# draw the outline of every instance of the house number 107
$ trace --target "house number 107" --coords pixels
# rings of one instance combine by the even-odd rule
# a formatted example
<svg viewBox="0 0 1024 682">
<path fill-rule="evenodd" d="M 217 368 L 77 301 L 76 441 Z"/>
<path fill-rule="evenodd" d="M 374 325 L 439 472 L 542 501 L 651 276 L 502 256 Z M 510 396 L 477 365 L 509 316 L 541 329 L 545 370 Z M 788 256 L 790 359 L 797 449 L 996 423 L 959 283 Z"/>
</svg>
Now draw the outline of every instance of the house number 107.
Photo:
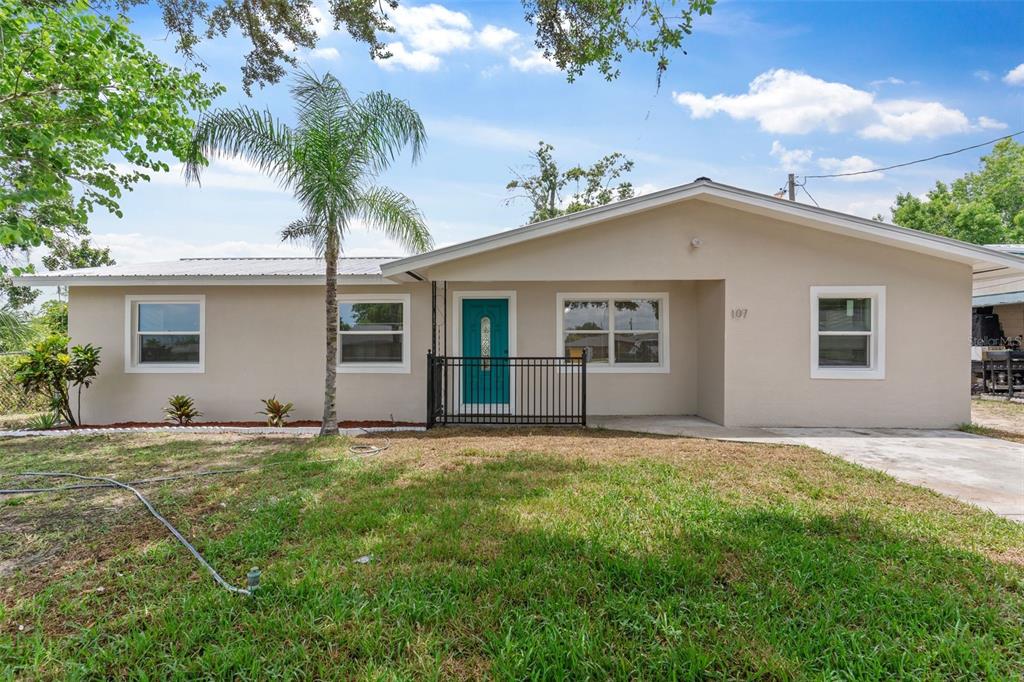
<svg viewBox="0 0 1024 682">
<path fill-rule="evenodd" d="M 735 308 L 731 310 L 731 317 L 734 319 L 743 319 L 747 317 L 748 309 L 744 308 Z"/>
</svg>

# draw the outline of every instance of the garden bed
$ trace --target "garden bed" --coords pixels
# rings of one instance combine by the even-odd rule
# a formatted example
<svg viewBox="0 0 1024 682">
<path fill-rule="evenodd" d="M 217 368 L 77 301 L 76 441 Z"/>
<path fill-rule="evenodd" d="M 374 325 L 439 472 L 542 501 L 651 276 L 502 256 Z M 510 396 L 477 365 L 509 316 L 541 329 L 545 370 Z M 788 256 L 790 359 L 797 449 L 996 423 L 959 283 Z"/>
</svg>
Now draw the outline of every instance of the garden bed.
<svg viewBox="0 0 1024 682">
<path fill-rule="evenodd" d="M 105 429 L 169 428 L 182 427 L 262 428 L 268 426 L 265 421 L 204 421 L 181 425 L 169 422 L 142 422 L 131 421 L 97 425 L 93 424 L 85 424 L 73 427 L 69 426 L 57 427 L 51 430 L 67 431 Z M 424 423 L 390 421 L 384 420 L 351 420 L 338 422 L 339 428 L 374 428 L 397 427 L 423 427 Z M 318 428 L 322 425 L 320 420 L 297 420 L 287 422 L 281 427 L 274 428 Z"/>
</svg>

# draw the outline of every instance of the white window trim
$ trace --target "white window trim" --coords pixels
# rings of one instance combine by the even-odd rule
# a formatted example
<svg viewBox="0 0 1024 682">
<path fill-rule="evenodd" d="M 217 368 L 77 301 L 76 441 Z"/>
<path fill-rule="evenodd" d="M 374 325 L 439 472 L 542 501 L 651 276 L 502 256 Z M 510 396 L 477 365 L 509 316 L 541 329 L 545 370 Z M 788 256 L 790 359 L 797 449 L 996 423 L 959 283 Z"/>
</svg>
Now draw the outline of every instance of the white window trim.
<svg viewBox="0 0 1024 682">
<path fill-rule="evenodd" d="M 406 374 L 411 372 L 411 294 L 387 294 L 365 293 L 338 295 L 338 305 L 345 303 L 401 303 L 403 312 L 402 325 L 402 360 L 398 362 L 356 363 L 342 364 L 341 359 L 341 331 L 339 327 L 338 356 L 336 360 L 336 372 L 342 374 L 385 374 L 389 373 Z M 378 333 L 395 333 L 393 332 L 374 332 Z"/>
<path fill-rule="evenodd" d="M 558 292 L 556 296 L 556 355 L 562 358 L 565 354 L 564 343 L 564 305 L 566 300 L 607 300 L 609 305 L 609 334 L 613 335 L 617 330 L 613 329 L 613 300 L 634 299 L 659 299 L 659 362 L 655 364 L 614 363 L 614 343 L 609 348 L 609 364 L 587 363 L 587 373 L 627 373 L 631 374 L 648 373 L 670 373 L 670 356 L 669 319 L 670 301 L 668 292 Z"/>
<path fill-rule="evenodd" d="M 886 320 L 885 308 L 886 286 L 811 286 L 810 291 L 810 332 L 811 336 L 810 375 L 812 379 L 871 380 L 885 380 Z M 872 327 L 870 349 L 870 366 L 866 368 L 844 367 L 819 367 L 819 338 L 818 301 L 823 298 L 870 298 L 872 302 Z"/>
<path fill-rule="evenodd" d="M 124 321 L 125 338 L 124 369 L 125 373 L 205 373 L 205 344 L 206 338 L 205 315 L 205 295 L 126 295 Z M 136 322 L 138 304 L 143 303 L 197 303 L 199 307 L 199 363 L 140 363 L 137 356 L 135 340 L 137 335 Z"/>
</svg>

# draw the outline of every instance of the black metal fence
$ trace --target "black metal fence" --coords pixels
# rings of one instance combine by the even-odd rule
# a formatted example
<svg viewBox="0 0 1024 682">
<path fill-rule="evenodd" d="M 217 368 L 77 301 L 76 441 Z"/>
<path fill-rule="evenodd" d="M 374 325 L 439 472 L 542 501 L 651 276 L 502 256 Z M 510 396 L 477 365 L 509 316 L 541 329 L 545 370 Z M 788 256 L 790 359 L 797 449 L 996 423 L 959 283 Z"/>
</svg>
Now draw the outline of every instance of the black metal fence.
<svg viewBox="0 0 1024 682">
<path fill-rule="evenodd" d="M 586 363 L 580 358 L 556 357 L 486 357 L 440 356 L 427 352 L 427 426 L 462 424 L 554 425 L 586 425 Z"/>
</svg>

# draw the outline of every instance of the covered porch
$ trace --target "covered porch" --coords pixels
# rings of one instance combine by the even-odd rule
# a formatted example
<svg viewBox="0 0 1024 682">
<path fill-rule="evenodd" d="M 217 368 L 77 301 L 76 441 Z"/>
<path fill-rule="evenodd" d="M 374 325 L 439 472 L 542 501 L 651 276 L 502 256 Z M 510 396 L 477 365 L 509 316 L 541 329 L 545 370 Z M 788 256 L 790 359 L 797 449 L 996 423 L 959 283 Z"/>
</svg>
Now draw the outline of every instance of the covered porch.
<svg viewBox="0 0 1024 682">
<path fill-rule="evenodd" d="M 427 363 L 427 426 L 450 424 L 585 424 L 596 415 L 695 414 L 713 423 L 724 423 L 725 307 L 725 280 L 552 281 L 498 282 L 431 280 L 431 332 Z"/>
</svg>

